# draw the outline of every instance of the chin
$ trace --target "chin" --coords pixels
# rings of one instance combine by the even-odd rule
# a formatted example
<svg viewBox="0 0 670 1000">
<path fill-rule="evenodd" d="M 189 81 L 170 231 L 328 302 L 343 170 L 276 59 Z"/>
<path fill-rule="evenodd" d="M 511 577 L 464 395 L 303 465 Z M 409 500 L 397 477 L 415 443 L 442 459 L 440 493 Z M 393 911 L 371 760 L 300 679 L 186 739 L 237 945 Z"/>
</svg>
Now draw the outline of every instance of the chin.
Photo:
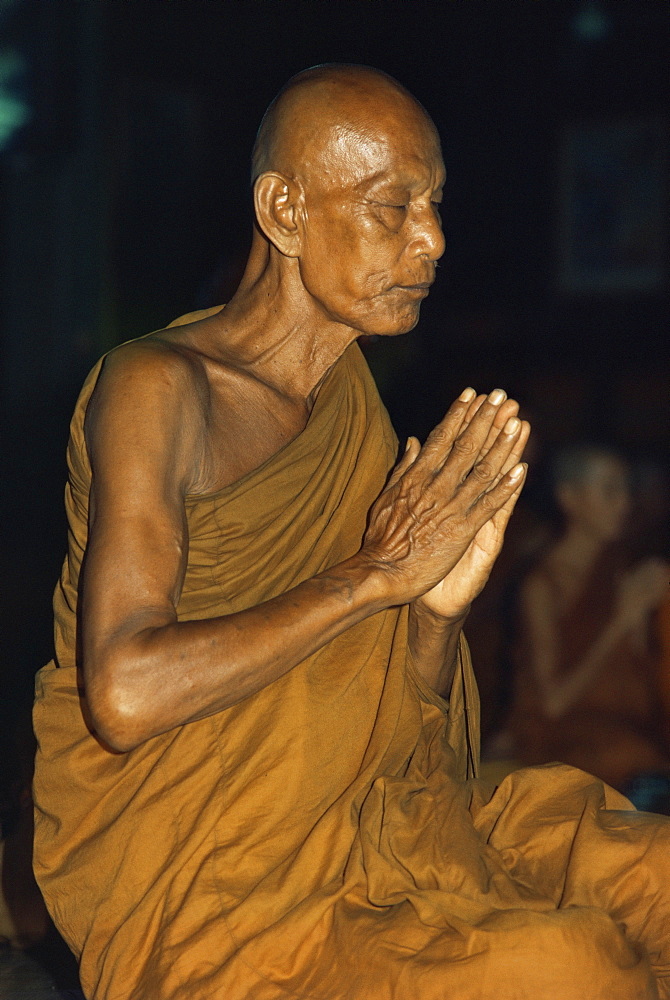
<svg viewBox="0 0 670 1000">
<path fill-rule="evenodd" d="M 405 314 L 401 316 L 387 317 L 389 316 L 381 317 L 377 320 L 372 317 L 368 317 L 365 323 L 360 326 L 361 332 L 367 335 L 386 336 L 390 337 L 402 335 L 409 332 L 415 328 L 418 323 L 420 317 L 418 308 L 409 314 Z"/>
</svg>

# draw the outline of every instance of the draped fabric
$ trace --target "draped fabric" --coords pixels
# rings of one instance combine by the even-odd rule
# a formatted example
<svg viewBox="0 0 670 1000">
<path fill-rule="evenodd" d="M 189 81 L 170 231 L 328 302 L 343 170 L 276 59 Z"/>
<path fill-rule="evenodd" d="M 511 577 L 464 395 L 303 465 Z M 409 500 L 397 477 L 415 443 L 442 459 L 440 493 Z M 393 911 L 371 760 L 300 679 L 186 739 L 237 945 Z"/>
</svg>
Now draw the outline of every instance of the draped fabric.
<svg viewBox="0 0 670 1000">
<path fill-rule="evenodd" d="M 96 365 L 82 392 L 72 423 L 66 500 L 70 524 L 69 550 L 55 597 L 56 658 L 38 674 L 34 719 L 37 737 L 35 870 L 55 923 L 79 959 L 83 989 L 90 1000 L 410 1000 L 487 997 L 616 1000 L 657 997 L 657 977 L 668 976 L 669 826 L 660 818 L 627 811 L 627 800 L 583 773 L 566 767 L 530 769 L 512 776 L 493 794 L 475 777 L 478 731 L 477 695 L 466 646 L 462 645 L 453 688 L 447 702 L 428 689 L 407 656 L 407 608 L 391 608 L 362 621 L 257 694 L 222 712 L 150 740 L 128 754 L 110 754 L 87 728 L 76 659 L 77 583 L 86 542 L 87 500 L 91 475 L 83 435 L 83 417 L 100 369 Z M 359 350 L 353 345 L 328 374 L 304 432 L 254 472 L 216 494 L 187 498 L 189 562 L 178 612 L 181 621 L 229 614 L 271 598 L 359 550 L 368 511 L 395 460 L 396 440 Z"/>
</svg>

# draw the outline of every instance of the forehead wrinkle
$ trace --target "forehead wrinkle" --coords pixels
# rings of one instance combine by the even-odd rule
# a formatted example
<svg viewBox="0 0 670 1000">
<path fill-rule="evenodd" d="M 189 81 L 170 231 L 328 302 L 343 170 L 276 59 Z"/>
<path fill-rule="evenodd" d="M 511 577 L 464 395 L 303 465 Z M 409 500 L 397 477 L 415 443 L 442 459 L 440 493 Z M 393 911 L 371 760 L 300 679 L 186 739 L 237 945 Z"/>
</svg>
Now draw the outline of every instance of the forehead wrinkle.
<svg viewBox="0 0 670 1000">
<path fill-rule="evenodd" d="M 308 144 L 313 148 L 305 150 L 302 167 L 298 172 L 308 183 L 331 189 L 351 189 L 358 193 L 386 183 L 411 188 L 423 186 L 427 168 L 437 188 L 444 183 L 444 168 L 438 142 L 425 156 L 402 148 L 403 144 L 382 128 L 371 126 L 359 126 L 349 123 L 335 122 L 326 136 L 322 129 L 314 138 L 316 142 Z M 430 162 L 434 155 L 436 162 Z"/>
<path fill-rule="evenodd" d="M 361 134 L 368 128 L 378 129 L 380 122 L 386 127 L 391 123 L 391 131 L 409 132 L 432 145 L 440 152 L 439 138 L 433 122 L 423 106 L 397 81 L 382 71 L 370 67 L 347 64 L 323 64 L 301 72 L 290 80 L 274 99 L 263 118 L 254 146 L 252 168 L 252 180 L 267 171 L 277 171 L 287 176 L 295 176 L 304 158 L 307 143 L 316 134 L 328 131 L 337 123 L 350 126 L 354 133 Z"/>
<path fill-rule="evenodd" d="M 385 171 L 379 171 L 363 179 L 356 187 L 365 192 L 373 191 L 377 188 L 387 187 L 392 188 L 422 189 L 430 187 L 436 190 L 442 188 L 446 180 L 445 172 L 441 166 L 435 173 L 435 180 L 433 184 L 432 169 L 430 183 L 425 186 L 425 162 L 419 157 L 415 157 L 412 164 L 404 163 Z M 416 166 L 416 170 L 412 170 L 412 166 Z"/>
<path fill-rule="evenodd" d="M 339 82 L 322 83 L 306 90 L 300 88 L 286 95 L 275 117 L 272 140 L 274 167 L 295 177 L 313 164 L 330 173 L 339 168 L 350 174 L 352 166 L 358 175 L 365 159 L 381 153 L 391 160 L 395 154 L 394 134 L 400 134 L 402 146 L 408 133 L 427 151 L 441 157 L 439 138 L 433 123 L 421 105 L 408 94 L 384 82 L 364 80 L 344 86 Z"/>
</svg>

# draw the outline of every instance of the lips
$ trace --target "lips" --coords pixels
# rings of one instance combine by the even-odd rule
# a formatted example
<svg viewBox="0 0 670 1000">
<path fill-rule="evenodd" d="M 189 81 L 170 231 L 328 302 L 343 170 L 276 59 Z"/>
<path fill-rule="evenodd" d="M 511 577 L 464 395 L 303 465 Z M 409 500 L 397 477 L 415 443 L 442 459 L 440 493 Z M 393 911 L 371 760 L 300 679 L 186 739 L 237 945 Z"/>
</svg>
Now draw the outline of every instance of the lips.
<svg viewBox="0 0 670 1000">
<path fill-rule="evenodd" d="M 428 291 L 434 282 L 434 276 L 431 275 L 429 278 L 415 281 L 408 281 L 404 283 L 398 283 L 394 286 L 405 290 L 419 290 Z"/>
<path fill-rule="evenodd" d="M 412 285 L 399 285 L 393 286 L 398 290 L 424 296 L 427 295 L 432 284 L 432 282 L 427 282 L 423 283 L 419 283 Z"/>
</svg>

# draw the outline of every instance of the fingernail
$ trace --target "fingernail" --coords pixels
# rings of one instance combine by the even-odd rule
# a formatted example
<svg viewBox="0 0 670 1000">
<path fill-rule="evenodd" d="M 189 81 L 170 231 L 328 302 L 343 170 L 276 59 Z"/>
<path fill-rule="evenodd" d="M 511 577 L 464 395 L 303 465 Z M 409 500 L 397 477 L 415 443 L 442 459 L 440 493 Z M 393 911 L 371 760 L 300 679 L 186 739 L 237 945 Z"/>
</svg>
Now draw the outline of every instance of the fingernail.
<svg viewBox="0 0 670 1000">
<path fill-rule="evenodd" d="M 475 397 L 476 393 L 474 389 L 468 386 L 460 395 L 459 400 L 467 403 L 471 401 Z"/>
<path fill-rule="evenodd" d="M 411 444 L 411 438 L 408 438 L 406 442 L 405 451 L 406 453 L 409 449 Z"/>
<path fill-rule="evenodd" d="M 504 431 L 507 435 L 511 435 L 515 434 L 518 430 L 520 426 L 520 420 L 515 417 L 510 417 L 507 421 L 504 427 Z"/>
<path fill-rule="evenodd" d="M 510 472 L 510 479 L 513 481 L 520 479 L 523 474 L 526 466 L 522 463 L 520 463 L 513 468 Z"/>
<path fill-rule="evenodd" d="M 488 401 L 494 405 L 497 405 L 501 403 L 506 399 L 506 393 L 501 389 L 495 389 L 490 393 L 488 397 Z"/>
</svg>

